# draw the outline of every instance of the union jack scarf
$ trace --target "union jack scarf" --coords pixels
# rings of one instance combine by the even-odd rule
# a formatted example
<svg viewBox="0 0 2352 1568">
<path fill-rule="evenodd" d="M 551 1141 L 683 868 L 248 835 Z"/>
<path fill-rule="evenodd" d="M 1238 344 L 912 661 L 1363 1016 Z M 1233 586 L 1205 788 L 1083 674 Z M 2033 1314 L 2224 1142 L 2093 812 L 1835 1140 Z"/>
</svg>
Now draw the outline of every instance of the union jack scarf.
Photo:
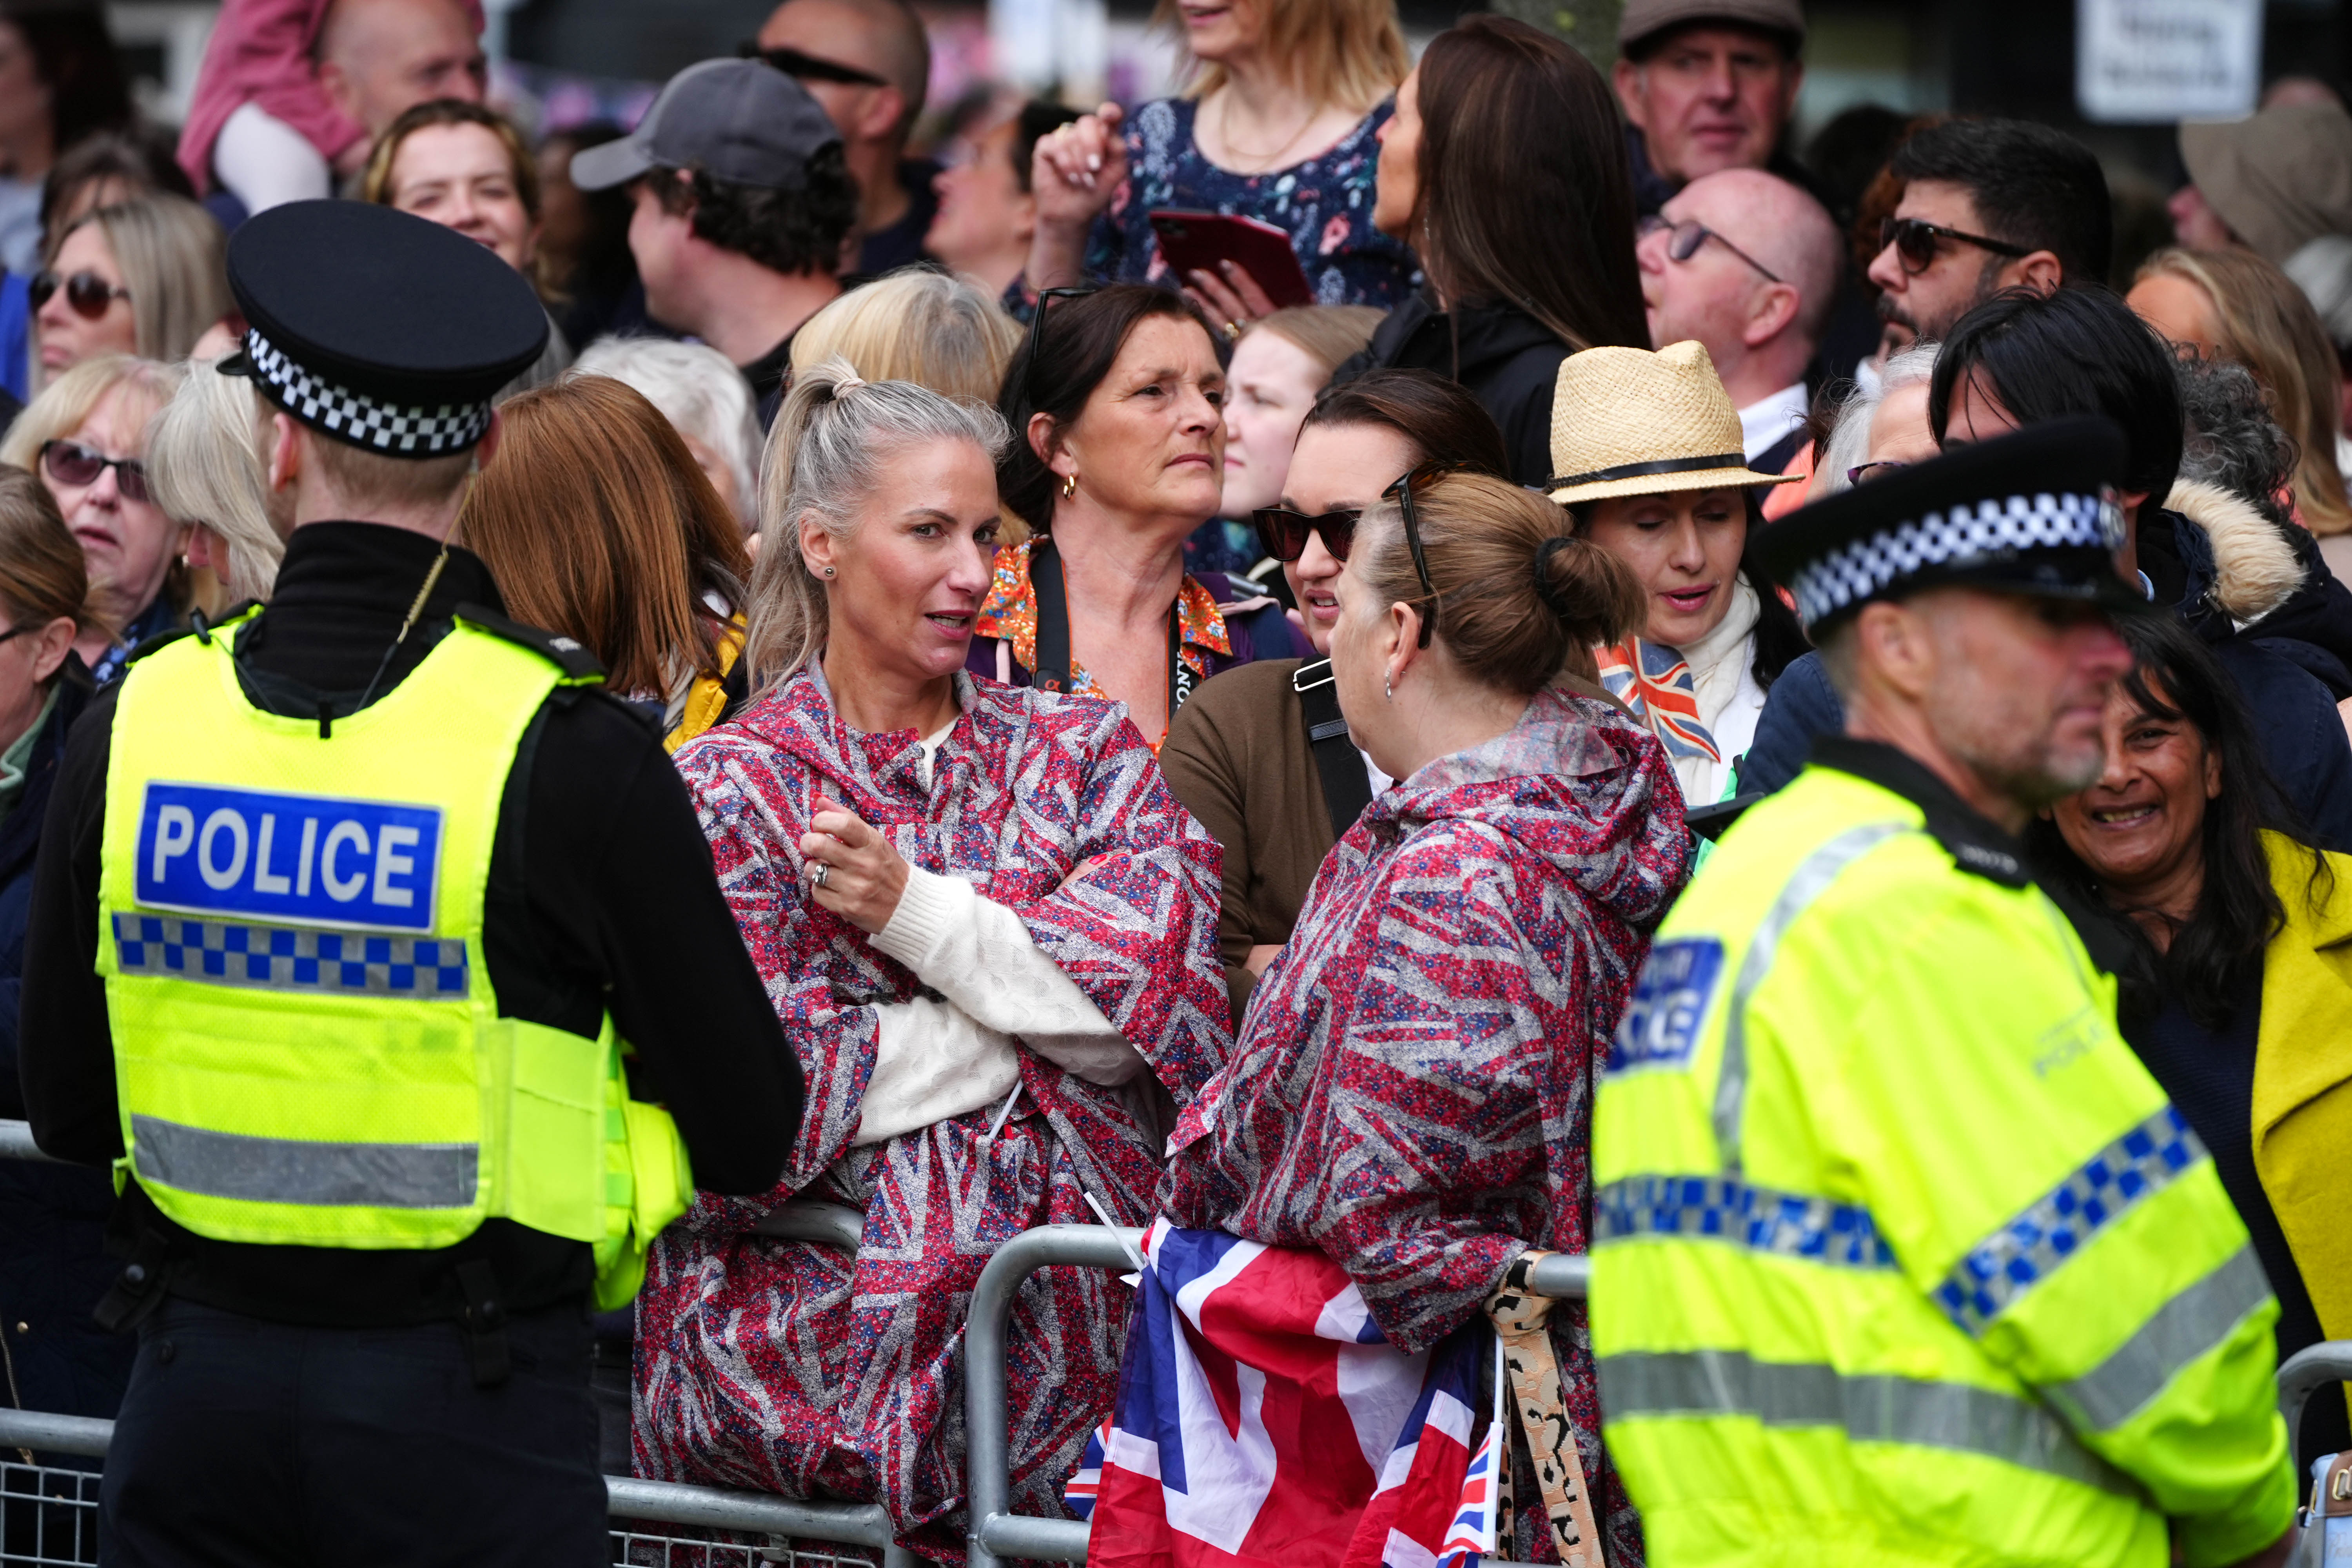
<svg viewBox="0 0 2352 1568">
<path fill-rule="evenodd" d="M 1685 657 L 1675 647 L 1634 638 L 1595 649 L 1601 682 L 1659 739 L 1670 758 L 1703 757 L 1714 763 L 1722 759 L 1715 738 L 1701 721 L 1694 675 Z"/>
</svg>

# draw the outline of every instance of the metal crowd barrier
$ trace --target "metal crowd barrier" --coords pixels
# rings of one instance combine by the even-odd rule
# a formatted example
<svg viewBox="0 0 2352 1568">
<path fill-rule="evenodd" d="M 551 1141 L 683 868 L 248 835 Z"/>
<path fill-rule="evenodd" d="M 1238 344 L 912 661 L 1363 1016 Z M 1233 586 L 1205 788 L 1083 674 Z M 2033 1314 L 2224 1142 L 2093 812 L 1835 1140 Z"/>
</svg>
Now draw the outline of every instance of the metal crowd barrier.
<svg viewBox="0 0 2352 1568">
<path fill-rule="evenodd" d="M 838 1556 L 785 1543 L 818 1542 L 867 1548 L 879 1556 L 881 1568 L 918 1568 L 917 1554 L 895 1543 L 887 1512 L 879 1504 L 798 1500 L 768 1494 L 614 1476 L 604 1477 L 617 1564 L 659 1564 L 663 1568 L 758 1568 L 782 1562 L 849 1568 L 866 1560 L 860 1553 Z M 96 1473 L 8 1459 L 0 1463 L 0 1563 L 34 1565 L 93 1563 L 99 1497 Z M 0 1407 L 0 1456 L 16 1450 L 103 1458 L 114 1429 L 111 1421 Z M 863 1216 L 844 1205 L 803 1201 L 773 1210 L 757 1227 L 761 1235 L 829 1244 L 854 1251 L 859 1244 Z M 0 1121 L 0 1159 L 50 1160 L 36 1145 L 25 1121 Z M 639 1521 L 759 1538 L 747 1543 L 664 1534 L 632 1528 Z"/>
<path fill-rule="evenodd" d="M 1006 1333 L 1012 1302 L 1027 1277 L 1040 1268 L 1059 1265 L 1129 1270 L 1133 1266 L 1126 1247 L 1140 1244 L 1141 1229 L 1055 1225 L 1025 1231 L 1001 1247 L 980 1276 L 968 1310 L 965 1347 L 968 1538 L 968 1568 L 996 1568 L 1007 1559 L 1081 1563 L 1087 1557 L 1088 1523 L 1015 1514 L 1010 1510 L 1009 1426 Z M 1529 1280 L 1534 1294 L 1580 1300 L 1587 1292 L 1591 1268 L 1585 1257 L 1556 1254 L 1541 1261 Z M 1494 1557 L 1486 1568 L 1521 1568 Z"/>
</svg>

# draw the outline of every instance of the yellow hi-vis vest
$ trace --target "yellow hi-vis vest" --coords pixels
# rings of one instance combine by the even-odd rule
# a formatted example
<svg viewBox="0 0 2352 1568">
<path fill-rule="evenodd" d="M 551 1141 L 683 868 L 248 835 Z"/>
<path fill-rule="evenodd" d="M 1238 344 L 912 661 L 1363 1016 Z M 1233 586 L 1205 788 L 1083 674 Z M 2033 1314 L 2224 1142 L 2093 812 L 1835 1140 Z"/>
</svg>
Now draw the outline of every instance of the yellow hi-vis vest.
<svg viewBox="0 0 2352 1568">
<path fill-rule="evenodd" d="M 2233 1561 L 2272 1542 L 2291 1521 L 2295 1484 L 2273 1384 L 2274 1300 L 2209 1155 L 2116 1030 L 2113 982 L 2096 974 L 2065 918 L 2005 853 L 1931 835 L 1917 805 L 1857 775 L 1817 765 L 1739 821 L 1662 925 L 1614 1043 L 1594 1110 L 1591 1328 L 1609 1448 L 1643 1517 L 1654 1566 L 2027 1564 L 2164 1568 L 2170 1518 L 2191 1568 Z"/>
<path fill-rule="evenodd" d="M 412 674 L 375 704 L 331 724 L 259 710 L 242 693 L 228 626 L 160 647 L 128 670 L 114 715 L 105 809 L 97 970 L 105 977 L 126 1154 L 119 1164 L 176 1224 L 217 1241 L 378 1249 L 446 1248 L 497 1216 L 594 1247 L 599 1305 L 623 1305 L 641 1282 L 646 1247 L 692 1194 L 684 1151 L 667 1112 L 628 1098 L 610 1016 L 594 1039 L 499 1015 L 482 947 L 484 901 L 501 799 L 527 726 L 565 674 L 545 655 L 461 620 Z"/>
</svg>

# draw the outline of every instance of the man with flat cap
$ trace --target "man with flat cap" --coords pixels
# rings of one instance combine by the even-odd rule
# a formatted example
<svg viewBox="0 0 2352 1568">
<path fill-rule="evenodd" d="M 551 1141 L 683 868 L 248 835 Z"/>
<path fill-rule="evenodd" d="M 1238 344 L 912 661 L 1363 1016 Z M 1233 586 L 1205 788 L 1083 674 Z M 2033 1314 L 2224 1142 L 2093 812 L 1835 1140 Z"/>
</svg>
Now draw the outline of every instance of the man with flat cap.
<svg viewBox="0 0 2352 1568">
<path fill-rule="evenodd" d="M 573 641 L 509 623 L 483 563 L 448 542 L 471 474 L 498 441 L 492 394 L 541 353 L 546 318 L 527 286 L 492 254 L 448 229 L 378 205 L 319 202 L 284 205 L 247 223 L 229 247 L 230 280 L 251 331 L 220 372 L 250 376 L 265 405 L 268 482 L 289 503 L 295 528 L 268 607 L 144 649 L 69 737 L 37 867 L 23 1009 L 22 1079 L 35 1138 L 59 1159 L 114 1165 L 121 1193 L 110 1241 L 125 1263 L 99 1318 L 140 1338 L 104 1477 L 102 1525 L 110 1563 L 600 1563 L 609 1560 L 589 1388 L 591 1302 L 617 1307 L 634 1294 L 646 1242 L 702 1187 L 753 1194 L 776 1181 L 800 1113 L 799 1072 L 718 888 L 691 806 L 653 731 L 597 688 L 602 672 Z"/>
<path fill-rule="evenodd" d="M 1739 1563 L 2211 1566 L 2283 1561 L 2297 1489 L 2273 1384 L 2274 1300 L 2210 1156 L 2116 1030 L 2113 988 L 2025 864 L 2018 836 L 2034 813 L 2098 776 L 2103 702 L 2130 658 L 2107 617 L 2146 606 L 2117 571 L 2122 433 L 2097 417 L 2054 422 L 1948 454 L 1793 514 L 1763 536 L 1764 563 L 1789 587 L 1846 704 L 1847 733 L 1819 741 L 1810 768 L 1738 822 L 1662 925 L 1615 1039 L 1595 1109 L 1592 1330 L 1610 1444 L 1660 1568 Z"/>
</svg>

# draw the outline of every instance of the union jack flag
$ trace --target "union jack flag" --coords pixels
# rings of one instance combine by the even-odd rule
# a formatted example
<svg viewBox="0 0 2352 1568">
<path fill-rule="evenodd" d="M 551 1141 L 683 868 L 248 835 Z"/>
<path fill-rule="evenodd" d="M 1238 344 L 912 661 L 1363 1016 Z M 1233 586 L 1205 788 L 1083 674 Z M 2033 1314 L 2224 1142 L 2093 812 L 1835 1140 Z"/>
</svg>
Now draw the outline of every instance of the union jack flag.
<svg viewBox="0 0 2352 1568">
<path fill-rule="evenodd" d="M 1713 763 L 1722 760 L 1717 742 L 1701 720 L 1693 672 L 1677 648 L 1635 637 L 1595 650 L 1601 682 L 1655 735 L 1671 757 L 1703 756 Z"/>
<path fill-rule="evenodd" d="M 1482 1320 L 1428 1351 L 1407 1354 L 1387 1344 L 1347 1275 L 1319 1251 L 1263 1247 L 1221 1232 L 1175 1229 L 1162 1218 L 1151 1229 L 1114 1415 L 1096 1434 L 1066 1494 L 1072 1510 L 1092 1521 L 1088 1563 L 1155 1568 L 1469 1568 L 1495 1544 L 1495 1481 L 1503 1378 L 1486 1373 L 1498 1351 Z"/>
</svg>

